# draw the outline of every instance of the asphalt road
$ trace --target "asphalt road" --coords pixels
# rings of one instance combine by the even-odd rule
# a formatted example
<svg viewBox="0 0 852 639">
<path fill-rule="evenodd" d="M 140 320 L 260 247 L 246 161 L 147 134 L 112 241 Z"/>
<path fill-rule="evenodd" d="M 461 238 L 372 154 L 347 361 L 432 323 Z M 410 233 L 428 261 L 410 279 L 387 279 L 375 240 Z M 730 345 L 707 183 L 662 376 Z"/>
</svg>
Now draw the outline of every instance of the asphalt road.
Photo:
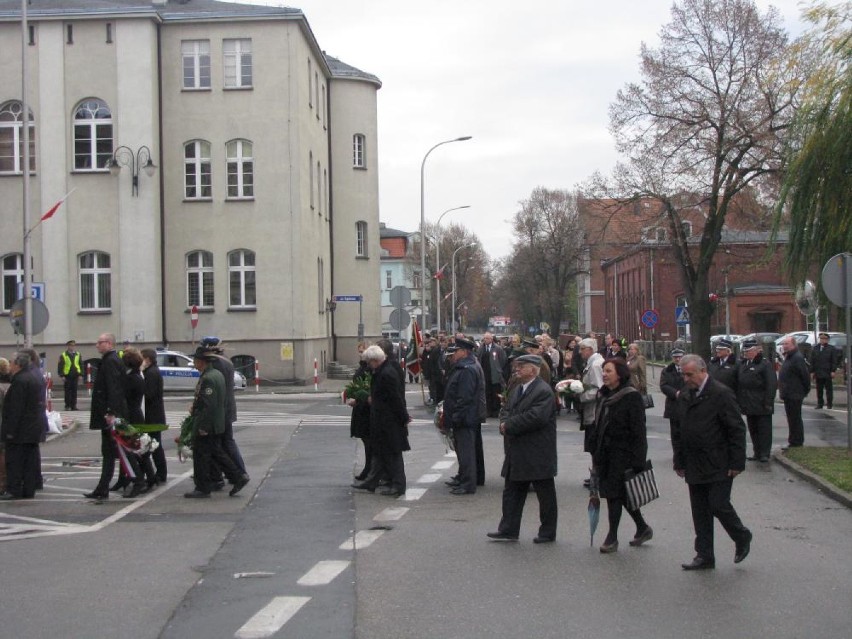
<svg viewBox="0 0 852 639">
<path fill-rule="evenodd" d="M 594 546 L 590 546 L 586 509 L 588 497 L 581 484 L 588 465 L 575 418 L 563 415 L 559 421 L 559 538 L 554 545 L 532 545 L 537 525 L 537 501 L 530 494 L 519 544 L 490 543 L 484 533 L 495 530 L 500 512 L 502 445 L 493 419 L 485 427 L 487 483 L 475 496 L 449 496 L 443 483 L 455 470 L 420 403 L 419 392 L 410 392 L 412 451 L 405 456 L 409 487 L 407 500 L 351 491 L 352 472 L 362 463 L 362 448 L 348 437 L 348 412 L 336 395 L 241 395 L 237 437 L 253 481 L 234 499 L 220 493 L 209 500 L 183 500 L 182 493 L 190 489 L 191 465 L 179 465 L 169 444 L 170 485 L 135 500 L 116 498 L 96 505 L 80 497 L 97 482 L 99 435 L 82 428 L 42 447 L 47 488 L 35 500 L 0 504 L 0 561 L 4 584 L 0 608 L 0 636 L 36 638 L 275 637 L 388 639 L 510 637 L 846 637 L 852 618 L 852 513 L 775 464 L 752 463 L 734 483 L 734 505 L 755 535 L 751 555 L 741 565 L 732 564 L 734 545 L 717 525 L 715 572 L 683 573 L 679 564 L 693 557 L 693 537 L 686 486 L 672 472 L 668 424 L 661 419 L 661 400 L 649 414 L 649 453 L 655 464 L 662 497 L 644 510 L 655 538 L 637 550 L 626 545 L 635 531 L 628 517 L 622 519 L 620 552 L 602 556 L 597 549 L 607 529 L 605 506 Z M 805 410 L 807 439 L 834 443 L 845 435 L 845 413 Z M 172 398 L 166 407 L 174 421 L 187 404 L 188 398 Z M 775 444 L 785 443 L 784 418 L 776 414 Z"/>
</svg>

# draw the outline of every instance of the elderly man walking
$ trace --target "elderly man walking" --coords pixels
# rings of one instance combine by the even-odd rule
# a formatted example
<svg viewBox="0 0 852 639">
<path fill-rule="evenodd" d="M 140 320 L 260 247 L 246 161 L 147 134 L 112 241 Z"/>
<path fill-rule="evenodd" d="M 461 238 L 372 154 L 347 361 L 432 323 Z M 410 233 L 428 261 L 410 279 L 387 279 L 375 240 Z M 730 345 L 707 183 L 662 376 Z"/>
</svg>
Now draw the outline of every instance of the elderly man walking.
<svg viewBox="0 0 852 639">
<path fill-rule="evenodd" d="M 516 359 L 516 375 L 519 382 L 512 392 L 505 411 L 501 416 L 499 429 L 504 438 L 505 457 L 501 473 L 505 480 L 502 501 L 502 517 L 497 531 L 486 534 L 493 541 L 518 541 L 523 509 L 531 483 L 539 501 L 540 527 L 534 543 L 555 542 L 558 513 L 554 478 L 557 472 L 556 425 L 554 394 L 549 385 L 538 376 L 543 360 L 537 355 L 523 355 Z"/>
<path fill-rule="evenodd" d="M 7 484 L 6 491 L 0 498 L 4 500 L 33 499 L 41 473 L 38 447 L 43 431 L 45 408 L 45 399 L 41 377 L 38 369 L 32 369 L 29 354 L 17 351 L 10 362 L 11 382 L 3 402 L 0 436 L 5 447 L 5 457 Z"/>
<path fill-rule="evenodd" d="M 688 485 L 695 535 L 695 558 L 689 563 L 682 564 L 683 570 L 703 570 L 715 568 L 714 539 L 714 517 L 718 519 L 735 544 L 734 563 L 740 563 L 749 554 L 752 534 L 742 523 L 730 501 L 733 479 L 745 469 L 745 427 L 733 392 L 727 386 L 709 377 L 705 361 L 697 355 L 685 355 L 680 364 L 686 387 L 680 392 L 677 400 L 680 418 L 673 430 L 674 469 L 678 476 L 685 478 Z"/>
</svg>

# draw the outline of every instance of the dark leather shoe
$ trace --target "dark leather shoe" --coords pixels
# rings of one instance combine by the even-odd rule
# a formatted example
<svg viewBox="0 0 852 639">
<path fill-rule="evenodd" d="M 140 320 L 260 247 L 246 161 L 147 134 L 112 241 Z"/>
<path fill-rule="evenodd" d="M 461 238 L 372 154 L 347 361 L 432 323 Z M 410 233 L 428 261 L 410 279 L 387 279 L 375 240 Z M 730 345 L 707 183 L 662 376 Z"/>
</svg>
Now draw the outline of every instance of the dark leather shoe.
<svg viewBox="0 0 852 639">
<path fill-rule="evenodd" d="M 762 463 L 768 463 L 769 461 L 769 457 L 767 456 L 763 456 L 759 458 L 759 461 Z"/>
<path fill-rule="evenodd" d="M 225 481 L 219 481 L 211 484 L 210 487 L 211 492 L 218 492 L 224 489 L 225 485 Z"/>
<path fill-rule="evenodd" d="M 457 487 L 450 490 L 450 494 L 455 495 L 464 495 L 475 494 L 475 491 L 468 490 L 458 487 Z"/>
<path fill-rule="evenodd" d="M 456 479 L 452 479 L 444 482 L 447 486 L 453 487 L 457 487 L 460 485 L 460 481 Z"/>
<path fill-rule="evenodd" d="M 400 497 L 403 493 L 396 489 L 392 488 L 387 488 L 379 493 L 384 496 L 395 497 Z"/>
<path fill-rule="evenodd" d="M 629 543 L 630 546 L 635 547 L 641 546 L 645 542 L 650 540 L 653 536 L 653 530 L 649 525 L 641 534 L 637 534 Z"/>
<path fill-rule="evenodd" d="M 134 484 L 129 487 L 125 491 L 122 496 L 125 498 L 133 498 L 147 491 L 144 485 L 140 484 Z"/>
<path fill-rule="evenodd" d="M 617 552 L 619 544 L 617 540 L 610 543 L 604 543 L 599 549 L 601 553 L 606 554 L 611 554 Z"/>
<path fill-rule="evenodd" d="M 494 541 L 518 542 L 518 536 L 514 536 L 507 533 L 501 532 L 493 532 L 487 533 L 487 537 Z"/>
<path fill-rule="evenodd" d="M 707 570 L 715 568 L 715 561 L 712 559 L 707 559 L 697 556 L 688 564 L 682 564 L 682 568 L 689 571 L 696 570 Z"/>
<path fill-rule="evenodd" d="M 759 457 L 755 456 L 749 456 L 745 459 L 747 459 L 747 461 L 757 461 Z"/>
<path fill-rule="evenodd" d="M 735 552 L 734 563 L 740 563 L 746 558 L 750 551 L 750 546 L 753 536 L 750 532 L 747 539 L 743 543 L 737 544 Z"/>
<path fill-rule="evenodd" d="M 547 537 L 537 536 L 533 539 L 533 543 L 538 544 L 551 543 L 555 542 L 555 538 Z"/>
<path fill-rule="evenodd" d="M 0 494 L 0 500 L 4 501 L 8 501 L 21 499 L 21 497 L 8 493 L 2 493 L 4 494 Z"/>
<path fill-rule="evenodd" d="M 371 493 L 375 493 L 376 487 L 365 483 L 352 483 L 350 487 L 361 490 L 365 490 Z"/>
<path fill-rule="evenodd" d="M 196 498 L 210 498 L 210 494 L 202 492 L 198 490 L 194 490 L 194 491 L 183 494 L 185 498 L 195 499 Z"/>
<path fill-rule="evenodd" d="M 109 498 L 109 494 L 102 494 L 94 491 L 92 492 L 83 494 L 84 498 L 98 500 L 105 500 Z"/>
<path fill-rule="evenodd" d="M 250 480 L 249 476 L 245 474 L 239 477 L 229 492 L 229 496 L 234 496 L 238 493 L 248 484 Z"/>
<path fill-rule="evenodd" d="M 122 491 L 128 486 L 128 482 L 117 481 L 114 485 L 109 488 L 110 493 L 111 492 L 117 492 Z"/>
</svg>

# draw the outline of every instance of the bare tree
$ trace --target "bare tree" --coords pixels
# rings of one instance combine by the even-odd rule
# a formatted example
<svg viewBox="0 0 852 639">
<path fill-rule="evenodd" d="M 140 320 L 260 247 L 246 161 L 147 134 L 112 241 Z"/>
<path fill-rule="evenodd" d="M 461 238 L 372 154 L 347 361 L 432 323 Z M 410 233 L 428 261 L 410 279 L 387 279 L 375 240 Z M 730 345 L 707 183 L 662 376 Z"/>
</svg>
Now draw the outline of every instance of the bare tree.
<svg viewBox="0 0 852 639">
<path fill-rule="evenodd" d="M 772 7 L 762 15 L 751 0 L 681 0 L 672 7 L 672 21 L 661 29 L 659 49 L 641 45 L 641 83 L 627 84 L 610 107 L 611 129 L 619 148 L 628 158 L 616 167 L 614 191 L 623 199 L 650 197 L 661 202 L 691 315 L 693 343 L 696 352 L 708 357 L 712 305 L 708 299 L 708 277 L 732 200 L 747 187 L 770 194 L 777 189 L 777 175 L 783 164 L 783 137 L 794 113 L 793 101 L 799 84 L 790 68 L 782 64 L 788 43 L 777 13 Z M 705 219 L 697 241 L 687 236 L 683 213 L 699 210 Z"/>
</svg>

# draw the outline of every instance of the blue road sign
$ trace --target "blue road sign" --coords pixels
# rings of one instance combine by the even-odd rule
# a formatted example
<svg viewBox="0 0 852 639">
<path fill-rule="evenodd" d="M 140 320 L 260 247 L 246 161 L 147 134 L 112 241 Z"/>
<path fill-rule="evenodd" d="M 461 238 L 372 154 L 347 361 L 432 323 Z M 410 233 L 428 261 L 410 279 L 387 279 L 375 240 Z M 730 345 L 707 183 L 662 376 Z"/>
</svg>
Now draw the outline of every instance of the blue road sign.
<svg viewBox="0 0 852 639">
<path fill-rule="evenodd" d="M 333 301 L 340 302 L 358 302 L 362 301 L 362 295 L 333 295 Z"/>
<path fill-rule="evenodd" d="M 675 313 L 675 320 L 677 325 L 681 326 L 690 324 L 690 317 L 688 307 L 684 306 L 677 306 Z"/>
<path fill-rule="evenodd" d="M 653 309 L 645 310 L 641 318 L 641 321 L 644 326 L 650 329 L 654 328 L 659 322 L 659 315 L 657 311 Z"/>
</svg>

